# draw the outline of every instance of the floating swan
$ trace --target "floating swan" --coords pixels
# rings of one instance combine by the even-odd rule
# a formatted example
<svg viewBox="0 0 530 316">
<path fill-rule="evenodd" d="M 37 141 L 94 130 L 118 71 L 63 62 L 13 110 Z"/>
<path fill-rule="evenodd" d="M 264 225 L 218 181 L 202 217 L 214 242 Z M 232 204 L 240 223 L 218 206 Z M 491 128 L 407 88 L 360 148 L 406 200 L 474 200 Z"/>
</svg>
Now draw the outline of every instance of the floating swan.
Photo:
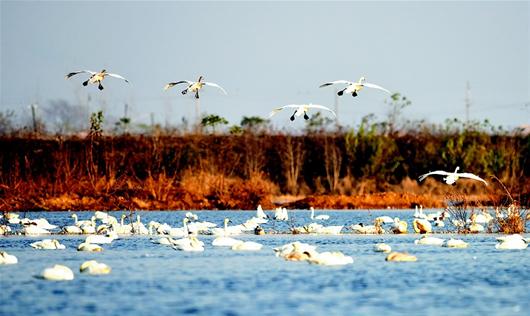
<svg viewBox="0 0 530 316">
<path fill-rule="evenodd" d="M 412 262 L 417 261 L 417 258 L 415 256 L 405 253 L 396 252 L 392 252 L 384 259 L 387 261 L 407 262 Z"/>
<path fill-rule="evenodd" d="M 292 108 L 296 109 L 292 116 L 290 118 L 291 121 L 294 121 L 297 116 L 303 116 L 305 120 L 309 120 L 309 116 L 307 114 L 308 110 L 313 108 L 316 109 L 320 109 L 328 111 L 332 113 L 335 118 L 336 116 L 335 112 L 327 107 L 321 105 L 313 104 L 289 104 L 291 105 L 286 105 L 275 109 L 270 112 L 269 117 L 270 118 L 282 110 L 288 108 Z"/>
<path fill-rule="evenodd" d="M 204 251 L 203 243 L 193 236 L 189 236 L 191 237 L 187 238 L 187 242 L 180 243 L 176 244 L 174 242 L 173 246 L 173 249 L 182 251 L 193 252 L 197 252 Z"/>
<path fill-rule="evenodd" d="M 224 220 L 224 231 L 222 235 L 221 236 L 216 238 L 212 241 L 212 245 L 215 246 L 226 247 L 230 247 L 242 241 L 229 237 L 225 237 L 230 235 L 227 230 L 227 226 L 230 221 L 227 217 Z"/>
<path fill-rule="evenodd" d="M 415 232 L 420 234 L 431 233 L 432 231 L 432 226 L 428 220 L 424 219 L 414 219 L 413 222 L 413 227 Z"/>
<path fill-rule="evenodd" d="M 73 280 L 74 276 L 73 271 L 69 268 L 63 265 L 62 265 L 57 264 L 52 267 L 44 269 L 39 277 L 46 280 L 58 281 Z"/>
<path fill-rule="evenodd" d="M 12 264 L 17 264 L 18 262 L 18 260 L 16 256 L 8 254 L 7 252 L 1 251 L 0 252 L 0 265 L 5 264 L 5 265 Z"/>
<path fill-rule="evenodd" d="M 357 224 L 350 227 L 352 229 L 353 233 L 362 234 L 381 234 L 385 232 L 381 226 L 382 224 L 382 220 L 378 218 L 377 217 L 374 221 L 374 225 L 365 225 L 362 223 Z"/>
<path fill-rule="evenodd" d="M 314 264 L 331 266 L 344 265 L 353 263 L 353 258 L 345 255 L 341 252 L 324 252 L 322 253 L 317 253 L 316 255 L 312 255 L 308 258 L 308 262 Z"/>
<path fill-rule="evenodd" d="M 413 217 L 415 218 L 426 219 L 427 217 L 423 212 L 423 206 L 421 206 L 421 204 L 419 208 L 416 204 L 415 209 L 415 211 Z"/>
<path fill-rule="evenodd" d="M 337 95 L 341 96 L 345 93 L 348 94 L 352 94 L 353 98 L 357 96 L 359 91 L 360 91 L 365 87 L 377 89 L 384 91 L 390 94 L 392 93 L 390 91 L 378 85 L 366 82 L 366 77 L 361 77 L 358 82 L 354 82 L 343 80 L 339 80 L 325 83 L 321 85 L 320 84 L 320 88 L 332 85 L 341 84 L 345 84 L 348 86 L 342 90 L 338 91 Z"/>
<path fill-rule="evenodd" d="M 185 217 L 189 219 L 191 221 L 197 221 L 198 219 L 198 215 L 194 214 L 191 212 L 186 212 Z"/>
<path fill-rule="evenodd" d="M 419 239 L 414 241 L 415 244 L 420 245 L 431 245 L 440 246 L 444 243 L 444 239 L 433 237 L 427 236 L 423 236 Z"/>
<path fill-rule="evenodd" d="M 451 173 L 452 172 L 442 171 L 443 170 L 433 171 L 420 176 L 419 179 L 420 182 L 424 180 L 427 177 L 431 175 L 442 175 L 447 177 L 443 178 L 443 179 L 447 184 L 451 185 L 455 183 L 459 178 L 467 178 L 480 181 L 487 185 L 489 184 L 483 179 L 471 173 L 458 173 L 459 167 L 456 167 L 455 171 Z"/>
<path fill-rule="evenodd" d="M 141 221 L 140 219 L 140 215 L 137 215 L 137 220 L 136 222 L 132 224 L 132 232 L 135 234 L 144 235 L 148 235 L 149 233 L 149 231 Z"/>
<path fill-rule="evenodd" d="M 393 224 L 395 222 L 394 219 L 393 219 L 389 216 L 380 216 L 375 219 L 377 219 L 383 224 Z"/>
<path fill-rule="evenodd" d="M 92 275 L 99 275 L 108 274 L 111 272 L 111 268 L 107 265 L 103 263 L 100 263 L 94 260 L 89 260 L 81 264 L 80 268 L 80 272 L 82 273 L 86 273 Z"/>
<path fill-rule="evenodd" d="M 100 235 L 90 235 L 86 237 L 85 243 L 92 244 L 109 244 L 116 239 L 115 236 L 111 236 L 107 235 L 108 236 Z"/>
<path fill-rule="evenodd" d="M 408 231 L 408 225 L 406 221 L 403 221 L 401 220 L 397 217 L 395 217 L 394 220 L 394 224 L 392 228 L 392 232 L 395 234 L 406 234 Z"/>
<path fill-rule="evenodd" d="M 287 260 L 296 261 L 300 261 L 308 256 L 308 254 L 316 253 L 316 246 L 311 245 L 303 243 L 297 241 L 292 243 L 286 244 L 280 247 L 274 248 L 273 249 L 275 256 L 284 258 Z M 294 256 L 291 258 L 286 258 L 289 256 Z M 305 253 L 308 253 L 303 256 L 301 256 Z"/>
<path fill-rule="evenodd" d="M 275 211 L 274 219 L 278 221 L 287 221 L 289 218 L 288 213 L 286 208 L 278 207 Z"/>
<path fill-rule="evenodd" d="M 232 246 L 231 250 L 242 251 L 256 251 L 260 250 L 263 246 L 262 244 L 254 242 L 249 241 L 243 242 L 245 241 L 240 241 L 240 242 L 233 245 Z"/>
<path fill-rule="evenodd" d="M 204 76 L 200 76 L 196 82 L 192 81 L 184 80 L 181 81 L 168 83 L 164 88 L 164 90 L 166 90 L 176 85 L 184 83 L 188 84 L 187 88 L 182 91 L 182 94 L 186 94 L 189 92 L 195 93 L 195 98 L 199 100 L 199 91 L 205 86 L 210 86 L 215 87 L 219 89 L 226 95 L 228 93 L 222 87 L 217 84 L 209 82 L 202 81 Z"/>
<path fill-rule="evenodd" d="M 316 216 L 314 216 L 314 208 L 312 207 L 310 207 L 311 213 L 311 217 L 310 215 L 311 220 L 328 220 L 330 217 L 331 216 L 323 214 Z"/>
<path fill-rule="evenodd" d="M 103 251 L 103 248 L 100 246 L 96 244 L 91 244 L 84 242 L 77 246 L 77 251 L 97 252 L 99 252 Z"/>
<path fill-rule="evenodd" d="M 35 242 L 30 244 L 30 246 L 36 249 L 54 250 L 56 249 L 61 250 L 66 248 L 66 246 L 61 244 L 58 240 L 54 239 L 43 239 L 45 240 Z"/>
<path fill-rule="evenodd" d="M 82 234 L 83 232 L 80 227 L 74 225 L 71 225 L 63 227 L 62 232 L 66 234 Z"/>
<path fill-rule="evenodd" d="M 455 239 L 451 238 L 443 243 L 442 245 L 443 247 L 454 248 L 466 248 L 468 247 L 468 243 L 464 242 L 463 240 Z"/>
<path fill-rule="evenodd" d="M 176 241 L 173 238 L 169 237 L 160 237 L 160 238 L 155 240 L 151 240 L 152 243 L 164 245 L 171 245 Z"/>
<path fill-rule="evenodd" d="M 496 238 L 498 239 L 496 240 L 500 242 L 495 245 L 496 250 L 497 249 L 506 250 L 515 250 L 526 249 L 528 245 L 527 242 L 521 235 L 517 234 L 501 237 Z"/>
<path fill-rule="evenodd" d="M 56 225 L 52 225 L 44 218 L 38 218 L 40 219 L 36 219 L 30 220 L 29 224 L 35 225 L 40 228 L 48 230 L 51 230 L 57 228 L 57 226 Z"/>
<path fill-rule="evenodd" d="M 258 205 L 256 212 L 256 217 L 260 219 L 264 219 L 268 218 L 268 217 L 263 210 L 261 205 Z"/>
<path fill-rule="evenodd" d="M 22 230 L 22 234 L 27 235 L 46 235 L 51 234 L 49 231 L 43 228 L 36 226 L 37 225 L 28 224 L 27 226 L 26 224 Z"/>
<path fill-rule="evenodd" d="M 388 245 L 384 243 L 379 243 L 374 245 L 374 251 L 377 252 L 382 252 L 387 253 L 391 252 L 391 247 Z"/>
<path fill-rule="evenodd" d="M 99 90 L 103 90 L 104 88 L 101 83 L 105 78 L 107 76 L 108 76 L 124 80 L 125 82 L 129 82 L 128 80 L 121 76 L 117 74 L 109 73 L 104 69 L 99 72 L 89 71 L 91 70 L 85 70 L 77 71 L 69 73 L 65 76 L 65 79 L 68 79 L 75 75 L 82 73 L 87 73 L 91 75 L 88 80 L 87 80 L 83 82 L 83 86 L 87 86 L 89 83 L 94 84 L 98 84 L 98 86 Z"/>
</svg>

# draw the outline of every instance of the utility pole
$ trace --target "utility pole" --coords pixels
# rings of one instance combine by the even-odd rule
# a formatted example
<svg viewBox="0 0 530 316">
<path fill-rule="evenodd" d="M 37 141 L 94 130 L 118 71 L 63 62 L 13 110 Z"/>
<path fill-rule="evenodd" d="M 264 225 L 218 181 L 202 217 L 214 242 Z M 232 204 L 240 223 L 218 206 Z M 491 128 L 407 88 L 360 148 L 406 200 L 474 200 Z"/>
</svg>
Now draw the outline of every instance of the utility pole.
<svg viewBox="0 0 530 316">
<path fill-rule="evenodd" d="M 33 103 L 30 105 L 32 116 L 33 129 L 34 133 L 37 133 L 37 127 L 36 112 L 37 104 Z"/>
<path fill-rule="evenodd" d="M 465 120 L 467 125 L 469 122 L 470 117 L 469 116 L 470 108 L 472 103 L 471 96 L 471 90 L 469 81 L 467 81 L 466 86 L 465 105 Z"/>
</svg>

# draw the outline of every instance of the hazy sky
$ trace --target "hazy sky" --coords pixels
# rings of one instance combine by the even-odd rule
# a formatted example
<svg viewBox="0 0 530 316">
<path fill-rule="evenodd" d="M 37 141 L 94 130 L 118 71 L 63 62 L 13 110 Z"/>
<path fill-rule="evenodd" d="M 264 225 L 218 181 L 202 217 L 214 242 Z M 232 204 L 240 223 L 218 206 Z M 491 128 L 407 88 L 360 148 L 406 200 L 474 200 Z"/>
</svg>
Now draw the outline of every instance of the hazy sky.
<svg viewBox="0 0 530 316">
<path fill-rule="evenodd" d="M 334 88 L 317 88 L 324 81 L 343 79 L 355 81 L 360 77 L 405 95 L 414 102 L 404 113 L 409 118 L 440 122 L 449 117 L 464 118 L 466 82 L 470 81 L 472 98 L 471 119 L 489 118 L 495 125 L 514 126 L 530 123 L 529 67 L 530 61 L 529 2 L 221 2 L 35 2 L 1 1 L 1 110 L 14 109 L 22 113 L 29 103 L 37 101 L 45 107 L 52 100 L 63 99 L 80 104 L 91 95 L 91 111 L 103 107 L 109 114 L 120 115 L 125 102 L 130 104 L 133 121 L 148 121 L 152 111 L 157 122 L 179 122 L 182 116 L 194 119 L 194 99 L 190 96 L 181 96 L 182 87 L 163 92 L 166 82 L 185 79 L 194 80 L 200 75 L 223 86 L 230 95 L 224 96 L 215 89 L 204 90 L 201 97 L 201 111 L 225 116 L 231 123 L 239 123 L 242 116 L 266 116 L 273 107 L 294 103 L 317 103 L 334 107 Z M 365 114 L 374 113 L 381 118 L 387 110 L 384 92 L 364 89 L 359 97 L 344 96 L 340 98 L 340 122 L 346 125 L 356 125 Z M 130 79 L 130 85 L 110 77 L 104 81 L 105 90 L 101 92 L 94 86 L 82 87 L 83 76 L 64 80 L 64 74 L 81 69 L 99 70 L 104 68 Z M 289 125 L 289 113 L 280 113 L 272 119 L 276 126 Z M 295 121 L 294 127 L 303 125 L 302 121 Z"/>
</svg>

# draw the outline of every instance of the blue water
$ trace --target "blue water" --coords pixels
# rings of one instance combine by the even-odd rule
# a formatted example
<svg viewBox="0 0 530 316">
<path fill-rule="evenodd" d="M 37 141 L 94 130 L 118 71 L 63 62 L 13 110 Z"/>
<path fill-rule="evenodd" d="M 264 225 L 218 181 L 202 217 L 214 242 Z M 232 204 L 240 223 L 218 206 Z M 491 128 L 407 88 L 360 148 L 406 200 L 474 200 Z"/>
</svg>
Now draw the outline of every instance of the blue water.
<svg viewBox="0 0 530 316">
<path fill-rule="evenodd" d="M 66 250 L 34 250 L 28 244 L 47 237 L 0 236 L 0 249 L 18 257 L 18 265 L 0 266 L 0 315 L 148 315 L 161 314 L 184 315 L 364 315 L 383 314 L 474 315 L 530 315 L 530 250 L 501 251 L 494 249 L 496 234 L 460 235 L 442 233 L 434 235 L 442 238 L 457 237 L 471 244 L 468 249 L 453 249 L 431 246 L 420 246 L 412 243 L 419 235 L 353 235 L 347 233 L 339 236 L 274 234 L 262 236 L 242 235 L 235 238 L 263 243 L 263 250 L 256 252 L 235 252 L 226 248 L 211 247 L 212 236 L 199 236 L 206 244 L 204 253 L 191 253 L 176 251 L 168 247 L 151 243 L 148 236 L 124 237 L 104 246 L 103 253 L 76 252 L 76 246 L 86 237 L 58 235 L 54 236 L 67 246 Z M 305 262 L 288 262 L 274 256 L 272 248 L 297 240 L 318 246 L 319 251 L 341 251 L 355 259 L 353 264 L 341 267 L 330 267 L 311 265 Z M 412 219 L 411 211 L 341 211 L 325 212 L 331 216 L 326 225 L 371 222 L 381 214 Z M 75 272 L 75 280 L 67 282 L 50 282 L 35 278 L 43 269 L 57 263 L 67 265 Z M 373 243 L 386 242 L 396 251 L 406 251 L 419 257 L 417 262 L 400 263 L 384 261 L 385 254 L 372 252 Z M 230 217 L 235 224 L 243 222 L 255 214 L 248 212 L 195 212 L 203 220 L 216 222 L 220 227 L 225 216 Z M 184 212 L 138 212 L 144 223 L 153 220 L 180 227 Z M 112 266 L 112 274 L 104 276 L 87 276 L 78 273 L 79 264 L 90 259 L 94 259 Z M 45 217 L 53 224 L 63 225 L 71 222 L 70 213 L 27 213 L 30 218 Z M 308 211 L 289 212 L 294 225 L 310 223 Z M 266 230 L 287 231 L 288 223 L 274 224 L 263 225 Z M 88 219 L 93 213 L 78 213 L 80 219 Z"/>
</svg>

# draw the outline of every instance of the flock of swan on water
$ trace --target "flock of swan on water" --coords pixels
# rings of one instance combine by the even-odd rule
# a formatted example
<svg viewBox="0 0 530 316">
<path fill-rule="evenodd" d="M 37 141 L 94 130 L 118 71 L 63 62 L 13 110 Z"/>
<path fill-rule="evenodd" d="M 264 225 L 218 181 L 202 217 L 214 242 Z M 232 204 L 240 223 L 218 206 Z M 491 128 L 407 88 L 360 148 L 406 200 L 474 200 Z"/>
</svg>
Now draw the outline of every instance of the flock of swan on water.
<svg viewBox="0 0 530 316">
<path fill-rule="evenodd" d="M 76 214 L 70 215 L 74 223 L 61 227 L 51 224 L 44 218 L 33 219 L 22 218 L 16 213 L 5 213 L 0 219 L 7 224 L 0 225 L 0 234 L 21 234 L 31 236 L 51 235 L 57 233 L 79 235 L 87 235 L 84 241 L 78 245 L 77 251 L 100 252 L 104 249 L 102 245 L 109 244 L 123 236 L 136 235 L 150 235 L 152 243 L 173 248 L 178 251 L 195 252 L 205 251 L 205 243 L 199 239 L 199 235 L 211 235 L 215 237 L 210 244 L 214 247 L 225 247 L 235 251 L 260 251 L 264 245 L 257 242 L 247 241 L 236 238 L 246 233 L 261 235 L 267 234 L 261 225 L 271 221 L 289 221 L 289 212 L 284 208 L 277 208 L 272 215 L 267 215 L 259 205 L 256 214 L 241 224 L 231 225 L 230 218 L 224 218 L 223 227 L 218 227 L 215 223 L 199 220 L 198 216 L 190 211 L 186 213 L 181 227 L 173 227 L 168 224 L 151 221 L 146 225 L 141 222 L 140 214 L 136 216 L 136 220 L 128 224 L 123 223 L 127 215 L 123 214 L 119 220 L 106 212 L 96 211 L 89 220 L 79 220 Z M 334 266 L 353 263 L 353 258 L 339 251 L 329 252 L 319 252 L 316 246 L 296 241 L 273 249 L 276 256 L 288 261 L 305 261 L 312 264 Z M 421 206 L 414 211 L 412 223 L 413 231 L 423 235 L 413 243 L 417 245 L 427 245 L 454 248 L 466 248 L 469 244 L 459 239 L 444 239 L 431 236 L 433 226 L 444 227 L 444 221 L 451 218 L 447 211 L 442 211 L 426 214 Z M 407 221 L 387 216 L 376 217 L 373 225 L 355 224 L 347 227 L 353 234 L 405 234 L 409 231 Z M 292 234 L 325 234 L 338 235 L 343 233 L 346 229 L 344 225 L 334 226 L 326 226 L 322 223 L 329 219 L 329 215 L 323 214 L 317 215 L 311 206 L 309 218 L 314 222 L 307 225 L 291 228 Z M 36 277 L 48 280 L 74 280 L 74 272 L 65 265 L 57 264 L 44 270 Z M 497 238 L 496 249 L 525 249 L 530 240 L 516 234 Z M 386 261 L 417 261 L 416 257 L 407 253 L 393 252 L 390 245 L 378 242 L 373 248 L 375 252 L 388 253 Z M 109 274 L 112 270 L 109 266 L 95 260 L 88 260 L 79 267 L 79 272 L 91 275 Z M 479 232 L 484 230 L 483 224 L 488 224 L 493 218 L 486 210 L 479 213 L 473 213 L 467 225 Z M 55 239 L 45 239 L 29 244 L 32 248 L 40 250 L 63 250 L 67 247 Z M 0 264 L 17 264 L 17 258 L 4 251 L 0 251 Z M 451 223 L 455 226 L 463 225 L 454 219 Z"/>
</svg>

